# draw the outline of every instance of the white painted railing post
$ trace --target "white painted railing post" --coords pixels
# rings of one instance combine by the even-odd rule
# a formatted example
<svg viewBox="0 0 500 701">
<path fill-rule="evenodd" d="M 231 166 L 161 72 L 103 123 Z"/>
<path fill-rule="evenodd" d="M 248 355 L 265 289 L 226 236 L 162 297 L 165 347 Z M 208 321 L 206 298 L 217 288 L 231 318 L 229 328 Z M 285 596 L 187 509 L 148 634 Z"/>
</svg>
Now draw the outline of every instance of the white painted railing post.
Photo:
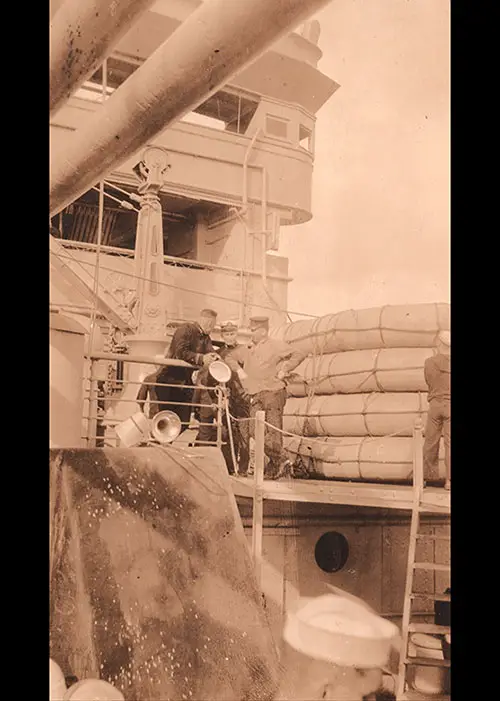
<svg viewBox="0 0 500 701">
<path fill-rule="evenodd" d="M 223 391 L 219 386 L 216 391 L 217 399 L 217 433 L 216 444 L 218 449 L 221 450 L 222 448 L 222 432 L 223 410 Z"/>
<path fill-rule="evenodd" d="M 420 501 L 424 487 L 424 476 L 423 453 L 423 424 L 421 419 L 417 418 L 414 425 L 413 434 L 413 481 L 415 493 L 414 496 L 417 501 Z"/>
<path fill-rule="evenodd" d="M 263 529 L 263 497 L 264 475 L 264 451 L 265 429 L 265 411 L 257 411 L 255 419 L 255 461 L 254 484 L 253 514 L 252 531 L 252 550 L 255 566 L 255 570 L 258 584 L 261 589 L 262 582 L 262 551 Z"/>
</svg>

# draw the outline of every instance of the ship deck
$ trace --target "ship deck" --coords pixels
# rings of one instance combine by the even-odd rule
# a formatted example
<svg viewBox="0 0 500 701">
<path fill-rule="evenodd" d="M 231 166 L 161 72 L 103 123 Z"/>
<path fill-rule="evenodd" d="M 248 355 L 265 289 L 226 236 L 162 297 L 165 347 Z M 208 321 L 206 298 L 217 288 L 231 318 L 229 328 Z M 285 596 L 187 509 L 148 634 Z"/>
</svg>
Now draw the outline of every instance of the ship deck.
<svg viewBox="0 0 500 701">
<path fill-rule="evenodd" d="M 281 481 L 265 480 L 260 488 L 263 499 L 268 500 L 330 504 L 389 509 L 410 510 L 414 508 L 414 488 L 410 485 L 403 485 L 356 482 L 344 482 L 327 480 L 287 480 Z M 421 512 L 450 514 L 451 506 L 450 492 L 440 487 L 428 487 L 423 490 L 420 505 Z M 254 498 L 256 491 L 254 477 L 249 478 L 230 476 L 234 495 L 239 497 Z"/>
</svg>

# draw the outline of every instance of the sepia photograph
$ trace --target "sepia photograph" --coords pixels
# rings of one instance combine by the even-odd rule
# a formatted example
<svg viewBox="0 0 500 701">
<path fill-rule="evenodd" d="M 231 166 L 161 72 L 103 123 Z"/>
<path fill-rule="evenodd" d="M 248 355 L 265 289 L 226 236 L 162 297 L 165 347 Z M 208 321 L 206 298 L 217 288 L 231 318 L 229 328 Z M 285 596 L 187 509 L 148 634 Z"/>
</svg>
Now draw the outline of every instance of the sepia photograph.
<svg viewBox="0 0 500 701">
<path fill-rule="evenodd" d="M 451 701 L 451 485 L 450 101 L 451 0 L 49 0 L 49 701 Z"/>
</svg>

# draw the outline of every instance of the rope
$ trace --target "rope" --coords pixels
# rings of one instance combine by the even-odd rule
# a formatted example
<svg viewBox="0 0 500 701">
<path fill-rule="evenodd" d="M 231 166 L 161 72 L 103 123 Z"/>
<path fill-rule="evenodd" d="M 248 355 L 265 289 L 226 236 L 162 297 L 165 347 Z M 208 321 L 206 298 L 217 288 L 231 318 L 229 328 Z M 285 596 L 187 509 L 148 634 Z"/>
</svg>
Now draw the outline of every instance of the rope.
<svg viewBox="0 0 500 701">
<path fill-rule="evenodd" d="M 321 438 L 308 437 L 303 435 L 284 430 L 277 427 L 264 420 L 265 425 L 286 436 L 300 439 L 302 443 L 305 439 L 309 443 L 317 443 L 323 445 L 328 445 L 328 439 L 332 439 L 338 441 L 343 439 L 340 438 L 329 436 Z M 393 433 L 379 436 L 358 437 L 362 441 L 369 441 L 382 440 L 388 438 L 395 437 L 413 430 L 413 425 L 402 429 L 401 429 Z M 230 419 L 236 422 L 256 421 L 255 417 L 238 418 L 229 413 Z M 343 443 L 338 447 L 354 447 L 359 445 L 359 441 L 354 443 Z"/>
<path fill-rule="evenodd" d="M 386 346 L 385 340 L 383 334 L 383 326 L 382 321 L 383 313 L 386 308 L 387 305 L 385 305 L 381 307 L 380 311 L 379 320 L 380 338 L 381 346 L 385 348 Z"/>
<path fill-rule="evenodd" d="M 359 477 L 363 480 L 363 477 L 361 469 L 361 451 L 365 441 L 365 439 L 361 440 L 358 446 L 357 455 L 357 461 Z"/>
<path fill-rule="evenodd" d="M 341 328 L 337 327 L 334 329 L 328 329 L 324 331 L 312 332 L 292 339 L 287 342 L 292 343 L 296 343 L 307 340 L 324 336 L 328 337 L 328 335 L 334 332 L 342 332 L 351 333 L 383 331 L 408 334 L 432 334 L 433 330 L 419 329 L 411 329 L 391 327 L 382 327 L 378 326 L 376 327 L 371 327 L 355 328 L 349 327 Z M 303 316 L 309 316 L 316 319 L 314 321 L 319 321 L 326 317 L 301 314 Z M 438 334 L 441 329 L 439 326 L 434 339 L 436 339 Z M 436 341 L 433 341 L 429 345 L 430 348 Z"/>
<path fill-rule="evenodd" d="M 302 381 L 305 386 L 308 387 L 312 381 L 316 385 L 325 380 L 332 378 L 347 377 L 352 375 L 369 374 L 355 387 L 355 391 L 351 392 L 342 392 L 339 394 L 358 394 L 363 385 L 373 376 L 377 369 L 368 370 L 367 368 L 363 370 L 355 370 L 347 372 L 337 373 L 333 375 L 331 373 L 322 375 L 311 381 L 304 379 Z M 389 371 L 393 372 L 422 371 L 422 366 L 408 366 L 404 367 L 394 368 Z M 381 393 L 383 393 L 387 390 L 381 389 Z M 387 350 L 385 349 L 377 349 L 380 351 Z M 340 353 L 334 353 L 335 357 Z M 299 394 L 296 398 L 301 398 Z M 418 349 L 410 349 L 414 351 Z M 324 396 L 331 396 L 325 394 Z M 421 350 L 426 350 L 422 348 Z"/>
<path fill-rule="evenodd" d="M 307 416 L 308 414 L 312 403 L 316 394 L 316 389 L 319 383 L 319 377 L 311 383 L 311 384 L 308 388 L 307 400 L 305 410 Z M 326 341 L 327 337 L 325 335 L 323 345 L 319 354 L 315 352 L 312 357 L 313 359 L 313 379 L 316 375 L 316 369 L 321 363 L 326 345 Z M 303 434 L 298 446 L 296 456 L 297 454 L 296 463 L 300 460 L 301 453 L 300 452 L 306 432 L 308 428 L 308 419 L 305 418 L 303 426 Z M 311 461 L 314 460 L 312 454 L 308 457 Z M 305 472 L 309 472 L 308 467 Z"/>
<path fill-rule="evenodd" d="M 323 445 L 328 445 L 328 439 L 332 439 L 336 441 L 343 440 L 340 438 L 329 436 L 322 438 L 312 438 L 286 431 L 264 421 L 265 425 L 284 435 L 297 438 L 308 441 L 310 443 L 317 443 Z M 358 437 L 363 441 L 374 441 L 394 437 L 413 429 L 413 425 L 412 427 L 407 427 L 396 432 L 382 436 L 378 436 Z M 354 443 L 342 443 L 339 447 L 350 447 L 359 446 L 358 442 Z"/>
</svg>

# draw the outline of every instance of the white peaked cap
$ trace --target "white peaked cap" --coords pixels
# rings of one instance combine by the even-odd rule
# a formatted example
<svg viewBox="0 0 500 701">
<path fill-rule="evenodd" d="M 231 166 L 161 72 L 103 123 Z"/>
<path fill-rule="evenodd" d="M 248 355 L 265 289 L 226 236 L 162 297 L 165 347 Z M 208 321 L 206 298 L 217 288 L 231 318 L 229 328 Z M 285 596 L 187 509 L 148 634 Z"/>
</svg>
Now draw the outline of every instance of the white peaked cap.
<svg viewBox="0 0 500 701">
<path fill-rule="evenodd" d="M 293 648 L 305 655 L 314 659 L 326 661 L 339 666 L 365 668 L 382 668 L 388 663 L 391 647 L 397 644 L 399 637 L 399 629 L 392 623 L 382 618 L 357 601 L 341 596 L 327 594 L 319 597 L 305 599 L 297 612 L 288 614 L 283 633 L 284 640 Z"/>
</svg>

